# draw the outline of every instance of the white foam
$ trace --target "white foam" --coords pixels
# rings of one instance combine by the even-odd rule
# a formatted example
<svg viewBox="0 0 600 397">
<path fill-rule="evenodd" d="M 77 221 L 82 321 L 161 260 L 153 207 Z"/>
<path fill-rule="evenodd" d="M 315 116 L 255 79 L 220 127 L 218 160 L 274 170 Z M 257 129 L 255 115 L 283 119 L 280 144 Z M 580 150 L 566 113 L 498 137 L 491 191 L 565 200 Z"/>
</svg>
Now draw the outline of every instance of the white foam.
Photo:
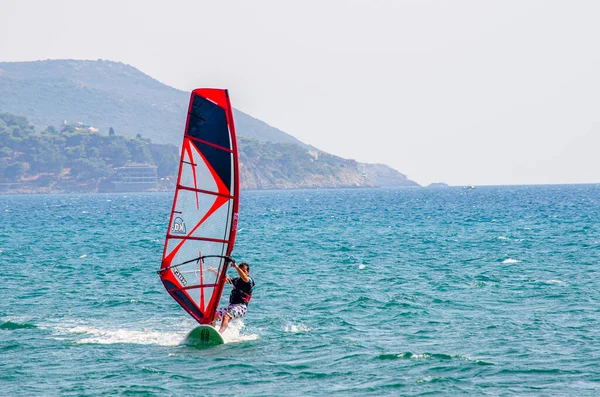
<svg viewBox="0 0 600 397">
<path fill-rule="evenodd" d="M 87 254 L 84 254 L 79 257 L 80 259 L 88 257 L 87 256 Z"/>
<path fill-rule="evenodd" d="M 255 340 L 259 338 L 259 334 L 250 334 L 246 335 L 241 333 L 241 331 L 244 327 L 244 324 L 242 320 L 237 320 L 231 322 L 228 327 L 223 333 L 222 336 L 225 343 L 231 343 Z"/>
<path fill-rule="evenodd" d="M 73 327 L 56 327 L 57 331 L 64 334 L 85 334 L 86 337 L 74 341 L 74 343 L 81 344 L 135 344 L 148 345 L 175 346 L 181 343 L 185 336 L 185 332 L 165 332 L 153 330 L 103 329 L 90 326 L 75 326 Z"/>
<path fill-rule="evenodd" d="M 48 324 L 40 327 L 51 329 L 55 335 L 54 338 L 57 340 L 72 339 L 75 344 L 135 344 L 144 345 L 175 346 L 183 344 L 188 333 L 198 325 L 195 321 L 184 319 L 177 324 L 181 327 L 176 330 L 161 330 L 146 328 L 139 329 L 117 328 L 102 328 L 84 324 L 76 320 L 70 322 L 66 324 L 63 322 L 59 324 Z M 254 334 L 241 334 L 244 324 L 241 320 L 236 320 L 231 322 L 228 328 L 223 335 L 224 343 L 230 343 L 254 340 L 258 339 L 260 335 Z M 135 298 L 131 302 L 138 302 Z"/>
<path fill-rule="evenodd" d="M 550 279 L 552 280 L 548 280 L 544 281 L 547 283 L 554 284 L 564 284 L 564 282 L 560 280 Z"/>
<path fill-rule="evenodd" d="M 510 238 L 504 236 L 500 236 L 498 237 L 497 238 L 497 239 L 502 240 L 510 240 Z"/>
<path fill-rule="evenodd" d="M 296 324 L 290 323 L 289 323 L 284 326 L 283 330 L 284 332 L 295 333 L 303 333 L 312 331 L 312 328 L 309 327 L 301 323 Z"/>
<path fill-rule="evenodd" d="M 359 270 L 360 268 L 361 270 L 366 268 L 367 266 L 363 264 L 360 264 L 359 266 Z"/>
<path fill-rule="evenodd" d="M 520 261 L 515 259 L 509 258 L 507 259 L 506 259 L 501 263 L 506 264 L 512 264 L 519 263 Z"/>
</svg>

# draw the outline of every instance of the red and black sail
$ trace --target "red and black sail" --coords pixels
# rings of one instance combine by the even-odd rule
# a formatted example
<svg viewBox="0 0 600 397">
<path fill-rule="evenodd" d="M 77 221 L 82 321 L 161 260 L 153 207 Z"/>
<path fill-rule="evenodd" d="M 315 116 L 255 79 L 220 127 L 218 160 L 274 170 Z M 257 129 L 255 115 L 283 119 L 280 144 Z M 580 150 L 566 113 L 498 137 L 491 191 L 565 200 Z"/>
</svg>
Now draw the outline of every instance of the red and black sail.
<svg viewBox="0 0 600 397">
<path fill-rule="evenodd" d="M 178 178 L 160 272 L 161 278 L 168 292 L 189 314 L 202 324 L 210 323 L 213 319 L 223 291 L 226 275 L 228 257 L 233 249 L 237 226 L 239 195 L 239 176 L 238 153 L 232 110 L 227 90 L 219 89 L 195 89 L 191 95 L 182 149 Z"/>
</svg>

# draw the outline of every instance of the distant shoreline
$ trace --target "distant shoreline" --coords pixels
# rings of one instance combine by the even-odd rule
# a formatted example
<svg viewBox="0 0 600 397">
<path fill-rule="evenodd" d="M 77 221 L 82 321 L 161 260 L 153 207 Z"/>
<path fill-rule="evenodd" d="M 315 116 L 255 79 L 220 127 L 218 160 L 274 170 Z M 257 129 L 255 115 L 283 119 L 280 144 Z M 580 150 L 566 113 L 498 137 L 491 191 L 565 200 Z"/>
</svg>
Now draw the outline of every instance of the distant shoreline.
<svg viewBox="0 0 600 397">
<path fill-rule="evenodd" d="M 152 193 L 165 193 L 174 192 L 175 188 L 171 189 L 164 189 L 141 191 L 102 192 L 97 190 L 93 191 L 45 191 L 44 189 L 32 190 L 23 190 L 21 191 L 15 190 L 4 192 L 0 192 L 0 196 L 17 195 L 58 195 L 81 194 L 124 194 L 141 193 L 145 194 Z M 272 188 L 260 189 L 246 188 L 242 187 L 240 191 L 251 191 L 256 192 L 261 191 L 291 191 L 314 190 L 341 190 L 345 189 L 349 190 L 374 189 L 380 190 L 391 189 L 400 189 L 423 188 L 419 186 L 387 187 L 365 186 L 340 186 L 338 187 L 309 187 L 287 188 Z"/>
<path fill-rule="evenodd" d="M 270 188 L 262 189 L 246 188 L 242 187 L 240 191 L 255 192 L 307 191 L 324 190 L 365 190 L 369 189 L 382 190 L 414 190 L 443 191 L 469 188 L 469 186 L 448 186 L 447 189 L 429 189 L 425 186 L 405 186 L 387 187 L 365 186 L 339 186 L 337 187 L 308 187 L 286 188 Z M 42 189 L 33 190 L 29 189 L 25 190 L 12 190 L 4 192 L 0 192 L 0 196 L 31 195 L 68 195 L 109 194 L 137 194 L 170 193 L 174 192 L 174 189 L 163 189 L 144 191 L 101 192 L 97 191 L 49 191 Z M 482 188 L 524 188 L 574 186 L 596 186 L 600 187 L 600 182 L 592 182 L 590 183 L 572 183 L 550 184 L 497 185 L 479 185 L 475 186 L 475 190 Z"/>
</svg>

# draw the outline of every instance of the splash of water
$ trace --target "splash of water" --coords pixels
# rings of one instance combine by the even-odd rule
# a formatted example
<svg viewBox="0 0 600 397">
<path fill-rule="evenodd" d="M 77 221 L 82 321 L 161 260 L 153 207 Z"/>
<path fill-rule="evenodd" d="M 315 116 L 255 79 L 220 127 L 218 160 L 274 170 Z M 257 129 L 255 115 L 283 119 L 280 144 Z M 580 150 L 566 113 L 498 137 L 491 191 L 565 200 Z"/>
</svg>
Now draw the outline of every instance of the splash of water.
<svg viewBox="0 0 600 397">
<path fill-rule="evenodd" d="M 301 323 L 296 324 L 289 322 L 291 323 L 286 324 L 283 329 L 284 332 L 293 333 L 300 333 L 309 332 L 313 329 Z"/>
<path fill-rule="evenodd" d="M 259 334 L 241 334 L 244 327 L 244 322 L 241 320 L 235 320 L 237 321 L 232 321 L 222 335 L 225 343 L 231 343 L 247 341 L 255 340 L 259 338 Z"/>
</svg>

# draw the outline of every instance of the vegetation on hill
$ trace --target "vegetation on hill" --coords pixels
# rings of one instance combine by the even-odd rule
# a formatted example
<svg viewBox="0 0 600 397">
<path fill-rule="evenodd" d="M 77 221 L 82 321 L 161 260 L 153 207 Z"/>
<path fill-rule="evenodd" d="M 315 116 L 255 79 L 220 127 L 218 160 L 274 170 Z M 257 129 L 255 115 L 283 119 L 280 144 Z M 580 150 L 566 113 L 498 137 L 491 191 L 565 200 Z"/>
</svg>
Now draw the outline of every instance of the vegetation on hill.
<svg viewBox="0 0 600 397">
<path fill-rule="evenodd" d="M 174 145 L 156 144 L 138 134 L 134 139 L 120 135 L 110 126 L 108 134 L 102 134 L 98 129 L 81 123 L 65 124 L 59 127 L 50 126 L 38 132 L 26 118 L 8 113 L 0 113 L 0 186 L 4 192 L 12 189 L 6 185 L 18 184 L 16 191 L 94 191 L 100 182 L 109 178 L 115 169 L 129 162 L 157 165 L 158 178 L 173 179 L 178 172 L 179 150 Z M 379 165 L 366 165 L 294 144 L 282 143 L 267 143 L 248 138 L 239 137 L 241 185 L 244 189 L 308 188 L 329 187 L 361 187 L 376 186 L 373 175 L 383 175 L 381 170 L 373 170 L 368 167 L 386 167 Z M 391 180 L 402 183 L 406 186 L 416 185 L 394 169 L 395 174 L 390 176 Z"/>
<path fill-rule="evenodd" d="M 101 135 L 97 129 L 80 123 L 63 125 L 59 128 L 50 126 L 40 132 L 36 131 L 26 118 L 8 113 L 0 113 L 0 182 L 11 182 L 38 179 L 43 175 L 46 183 L 60 179 L 72 179 L 79 182 L 95 181 L 108 176 L 112 168 L 122 166 L 128 161 L 158 165 L 158 176 L 174 175 L 177 171 L 178 161 L 178 151 L 175 146 L 154 144 L 138 135 L 135 139 L 119 135 L 111 128 L 108 135 Z"/>
<path fill-rule="evenodd" d="M 129 162 L 154 164 L 158 166 L 158 177 L 174 176 L 177 172 L 179 157 L 177 148 L 171 145 L 154 144 L 139 134 L 134 138 L 117 135 L 111 126 L 108 135 L 101 134 L 97 129 L 81 123 L 64 125 L 59 128 L 51 126 L 39 132 L 23 117 L 7 113 L 0 113 L 0 182 L 28 182 L 38 186 L 45 186 L 60 180 L 71 180 L 80 183 L 96 184 L 100 180 L 109 176 L 113 168 L 122 166 Z M 325 180 L 330 187 L 369 185 L 358 171 L 356 162 L 316 151 L 309 151 L 298 145 L 279 143 L 267 143 L 241 137 L 239 142 L 242 177 L 242 186 L 246 188 L 275 188 L 299 186 L 316 187 Z"/>
<path fill-rule="evenodd" d="M 358 163 L 353 160 L 348 160 L 322 152 L 316 150 L 310 151 L 298 145 L 281 143 L 267 143 L 242 137 L 239 139 L 241 172 L 243 184 L 249 188 L 262 189 L 304 187 L 317 187 L 321 186 L 336 187 L 371 186 L 369 182 L 358 169 Z"/>
</svg>

